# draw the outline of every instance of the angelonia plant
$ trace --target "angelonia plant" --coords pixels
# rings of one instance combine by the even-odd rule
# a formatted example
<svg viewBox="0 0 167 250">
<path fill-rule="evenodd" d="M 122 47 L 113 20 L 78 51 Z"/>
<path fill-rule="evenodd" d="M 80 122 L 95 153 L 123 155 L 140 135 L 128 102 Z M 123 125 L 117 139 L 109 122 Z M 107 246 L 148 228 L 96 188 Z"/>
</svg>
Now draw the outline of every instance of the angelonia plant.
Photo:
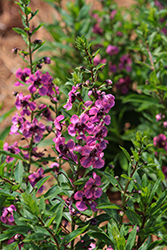
<svg viewBox="0 0 167 250">
<path fill-rule="evenodd" d="M 44 0 L 51 4 L 61 17 L 60 20 L 53 18 L 53 23 L 45 23 L 44 26 L 53 38 L 50 42 L 41 47 L 40 50 L 44 51 L 48 50 L 52 51 L 52 61 L 51 68 L 54 76 L 58 77 L 63 81 L 70 77 L 70 71 L 79 65 L 85 66 L 86 61 L 83 61 L 83 58 L 76 48 L 74 41 L 77 36 L 85 35 L 87 39 L 92 45 L 92 52 L 99 51 L 93 60 L 94 66 L 104 62 L 105 66 L 98 72 L 98 80 L 102 82 L 111 77 L 113 83 L 111 88 L 106 92 L 115 95 L 115 105 L 110 111 L 112 121 L 108 129 L 108 138 L 109 144 L 105 151 L 105 159 L 107 164 L 114 160 L 117 167 L 117 174 L 124 171 L 127 171 L 128 165 L 126 158 L 119 148 L 119 144 L 130 153 L 132 134 L 139 130 L 149 130 L 152 123 L 148 124 L 147 116 L 155 103 L 155 98 L 145 94 L 146 82 L 150 75 L 150 69 L 149 50 L 155 49 L 155 54 L 166 50 L 166 1 L 162 0 L 137 0 L 128 8 L 116 5 L 117 1 L 112 0 L 100 1 L 96 1 L 100 3 L 92 6 L 85 1 L 81 0 L 69 1 L 66 2 L 66 8 L 63 8 L 62 0 L 58 1 L 54 0 Z M 114 157 L 118 154 L 117 161 Z M 165 53 L 162 59 L 165 60 Z M 158 104 L 155 109 L 159 109 Z"/>
<path fill-rule="evenodd" d="M 15 104 L 17 112 L 12 119 L 10 134 L 19 139 L 10 145 L 1 141 L 0 158 L 0 247 L 4 250 L 15 249 L 24 250 L 65 250 L 69 249 L 74 250 L 86 249 L 109 250 L 159 249 L 167 245 L 167 218 L 166 214 L 167 206 L 167 196 L 165 176 L 161 170 L 160 162 L 153 150 L 153 145 L 148 143 L 147 136 L 143 136 L 141 132 L 137 132 L 132 141 L 131 156 L 125 148 L 120 147 L 128 162 L 128 171 L 120 176 L 114 176 L 113 164 L 105 164 L 105 150 L 108 144 L 107 135 L 111 120 L 110 112 L 115 104 L 115 96 L 107 92 L 112 86 L 112 80 L 108 79 L 100 81 L 98 77 L 99 71 L 103 70 L 104 63 L 94 65 L 94 60 L 99 51 L 92 53 L 92 49 L 85 36 L 77 37 L 75 43 L 78 52 L 85 60 L 85 64 L 77 67 L 66 83 L 52 77 L 48 72 L 43 73 L 41 70 L 45 64 L 51 64 L 51 59 L 46 56 L 34 61 L 34 52 L 44 44 L 40 39 L 34 38 L 36 32 L 42 25 L 32 28 L 31 21 L 38 11 L 33 12 L 30 6 L 30 0 L 19 0 L 18 5 L 21 9 L 20 13 L 22 20 L 23 28 L 13 28 L 16 32 L 22 36 L 26 44 L 27 50 L 16 48 L 12 51 L 20 56 L 28 65 L 23 69 L 19 68 L 16 72 L 17 80 L 15 84 L 18 91 L 13 92 L 16 98 Z M 120 204 L 113 203 L 111 189 L 120 194 Z M 165 147 L 162 138 L 154 138 L 154 146 Z M 48 185 L 50 177 L 52 185 Z M 156 114 L 163 118 L 163 114 Z"/>
</svg>

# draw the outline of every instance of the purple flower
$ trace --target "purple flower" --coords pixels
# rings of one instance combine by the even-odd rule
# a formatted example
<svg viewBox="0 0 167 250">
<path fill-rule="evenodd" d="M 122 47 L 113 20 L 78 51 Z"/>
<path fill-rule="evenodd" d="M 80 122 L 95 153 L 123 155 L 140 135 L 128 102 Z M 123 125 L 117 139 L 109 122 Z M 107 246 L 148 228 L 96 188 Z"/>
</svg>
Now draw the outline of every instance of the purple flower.
<svg viewBox="0 0 167 250">
<path fill-rule="evenodd" d="M 52 163 L 50 166 L 50 168 L 53 168 L 53 171 L 56 173 L 58 173 L 59 168 L 59 164 L 56 162 Z"/>
<path fill-rule="evenodd" d="M 159 134 L 158 136 L 153 138 L 153 142 L 155 147 L 162 148 L 166 150 L 167 152 L 167 137 L 163 134 Z"/>
<path fill-rule="evenodd" d="M 109 70 L 114 73 L 117 71 L 117 66 L 116 65 L 111 63 L 110 61 L 109 63 Z"/>
<path fill-rule="evenodd" d="M 88 249 L 88 250 L 92 250 L 96 248 L 96 244 L 92 243 L 91 243 Z"/>
<path fill-rule="evenodd" d="M 25 83 L 29 83 L 27 81 L 27 79 L 30 75 L 31 74 L 31 70 L 28 68 L 24 68 L 23 71 L 20 67 L 16 72 L 16 77 L 21 81 Z M 18 81 L 15 83 L 15 86 L 24 86 L 24 84 L 23 84 Z"/>
<path fill-rule="evenodd" d="M 37 152 L 38 148 L 39 147 L 33 147 L 31 152 L 31 156 L 35 158 L 40 158 L 44 156 L 45 154 L 42 152 Z M 23 150 L 23 154 L 26 159 L 29 159 L 29 151 L 25 150 L 30 147 L 28 145 L 24 147 L 25 148 L 21 150 Z"/>
<path fill-rule="evenodd" d="M 33 136 L 34 136 L 34 142 L 41 142 L 39 141 L 43 138 L 43 134 L 45 130 L 45 125 L 43 123 L 39 123 L 37 119 L 35 117 L 32 122 L 31 124 L 28 120 L 24 124 L 23 136 L 25 136 L 25 138 L 29 138 Z"/>
<path fill-rule="evenodd" d="M 117 31 L 116 35 L 117 33 L 117 36 L 122 37 L 123 35 L 124 34 L 120 31 Z"/>
<path fill-rule="evenodd" d="M 96 66 L 101 63 L 105 63 L 104 64 L 108 61 L 107 60 L 106 58 L 102 59 L 101 60 L 101 56 L 98 54 L 94 57 L 93 62 L 95 66 Z M 104 66 L 103 65 L 103 67 L 104 67 Z"/>
<path fill-rule="evenodd" d="M 76 155 L 73 153 L 75 149 L 75 144 L 73 140 L 71 138 L 66 144 L 65 142 L 65 138 L 60 136 L 57 137 L 52 140 L 55 142 L 56 150 L 60 153 L 62 158 L 68 160 L 70 159 L 74 161 L 75 162 L 77 162 L 77 155 Z"/>
<path fill-rule="evenodd" d="M 18 144 L 16 140 L 13 145 L 9 146 L 10 145 L 6 142 L 3 147 L 3 150 L 8 151 L 13 154 L 19 154 L 20 150 L 18 147 Z M 8 163 L 12 161 L 13 159 L 14 161 L 14 158 L 10 156 L 7 156 L 6 160 Z"/>
<path fill-rule="evenodd" d="M 1 220 L 4 224 L 13 225 L 14 219 L 13 215 L 13 211 L 16 211 L 16 207 L 14 205 L 10 205 L 9 207 L 4 208 L 1 218 Z"/>
<path fill-rule="evenodd" d="M 99 144 L 94 144 L 96 145 L 86 145 L 82 147 L 81 152 L 82 157 L 80 161 L 81 165 L 85 168 L 87 168 L 93 166 L 93 168 L 102 168 L 104 165 L 104 160 L 102 158 L 104 154 L 99 147 Z"/>
<path fill-rule="evenodd" d="M 106 50 L 106 51 L 110 56 L 118 54 L 119 50 L 120 49 L 116 46 L 112 45 L 108 45 L 107 49 Z"/>
<path fill-rule="evenodd" d="M 46 73 L 42 75 L 41 80 L 41 81 L 43 84 L 43 88 L 47 89 L 46 90 L 45 96 L 47 94 L 48 96 L 52 98 L 53 95 L 54 97 L 55 93 L 58 95 L 59 95 L 59 91 L 57 90 L 60 88 L 53 83 L 53 79 L 47 71 Z M 40 94 L 41 90 L 42 89 L 39 89 L 39 93 L 40 95 L 44 95 L 44 93 L 42 94 Z M 57 102 L 57 99 L 54 100 Z"/>
<path fill-rule="evenodd" d="M 156 117 L 156 121 L 160 121 L 162 118 L 162 114 L 157 114 Z"/>
<path fill-rule="evenodd" d="M 71 136 L 75 136 L 77 132 L 79 135 L 75 138 L 79 139 L 82 139 L 86 141 L 86 139 L 85 132 L 89 133 L 89 134 L 93 132 L 94 125 L 93 124 L 89 122 L 89 117 L 88 115 L 83 113 L 79 118 L 77 115 L 73 115 L 70 120 L 71 122 L 71 123 L 68 127 L 68 132 Z"/>
<path fill-rule="evenodd" d="M 167 121 L 164 121 L 163 124 L 164 128 L 167 128 Z"/>
<path fill-rule="evenodd" d="M 51 62 L 51 61 L 50 57 L 45 57 L 43 58 L 44 60 L 45 65 L 46 64 L 50 64 Z"/>
<path fill-rule="evenodd" d="M 90 200 L 86 198 L 84 192 L 82 191 L 77 191 L 74 195 L 74 199 L 77 200 L 76 205 L 77 209 L 80 211 L 85 211 L 87 208 L 86 204 L 89 204 L 91 208 L 95 213 L 98 210 L 96 209 L 97 203 L 94 201 Z"/>
<path fill-rule="evenodd" d="M 165 176 L 166 179 L 167 177 L 167 166 L 163 166 L 162 169 L 162 171 Z"/>
<path fill-rule="evenodd" d="M 61 131 L 62 130 L 62 126 L 64 123 L 65 122 L 61 123 L 59 122 L 64 119 L 64 116 L 62 115 L 60 115 L 56 117 L 54 121 L 54 123 L 56 130 Z"/>
<path fill-rule="evenodd" d="M 125 70 L 128 72 L 132 71 L 131 70 L 132 59 L 131 59 L 129 54 L 125 54 L 127 55 L 124 55 L 120 58 L 119 69 L 122 70 L 124 69 Z"/>
<path fill-rule="evenodd" d="M 52 116 L 51 118 L 51 113 L 49 109 L 45 104 L 42 104 L 38 106 L 39 110 L 43 110 L 42 111 L 40 114 L 41 116 L 46 118 L 48 121 L 53 121 Z"/>
<path fill-rule="evenodd" d="M 87 182 L 84 187 L 84 193 L 86 198 L 92 200 L 94 200 L 100 197 L 101 197 L 102 193 L 102 189 L 99 187 L 97 187 L 101 185 L 101 179 L 98 175 L 97 176 L 95 172 L 93 172 L 93 178 L 90 178 Z"/>
<path fill-rule="evenodd" d="M 96 23 L 93 28 L 93 33 L 100 35 L 102 35 L 103 34 L 103 30 L 98 23 Z"/>
<path fill-rule="evenodd" d="M 104 125 L 103 127 L 103 122 L 99 123 L 94 129 L 94 136 L 87 136 L 87 140 L 86 140 L 88 145 L 90 145 L 96 141 L 98 140 L 99 142 L 99 148 L 103 150 L 106 148 L 106 143 L 108 143 L 108 141 L 103 139 L 107 136 L 108 131 L 106 127 Z"/>
<path fill-rule="evenodd" d="M 69 93 L 68 96 L 69 94 L 69 98 L 67 102 L 63 107 L 68 111 L 69 110 L 72 108 L 72 104 L 74 103 L 76 99 L 78 94 L 79 94 L 81 93 L 76 91 L 80 88 L 77 86 L 75 87 L 73 84 L 72 89 Z"/>
<path fill-rule="evenodd" d="M 34 102 L 32 102 L 28 101 L 32 98 L 31 97 L 30 95 L 24 96 L 23 97 L 23 93 L 19 93 L 21 94 L 17 94 L 17 96 L 15 104 L 16 107 L 19 111 L 22 107 L 23 110 L 19 113 L 23 116 L 26 114 L 28 117 L 31 113 L 30 110 L 33 111 L 34 111 L 36 107 L 36 103 Z"/>
<path fill-rule="evenodd" d="M 114 19 L 115 16 L 117 12 L 116 8 L 115 10 L 112 10 L 110 14 L 110 18 L 111 20 Z"/>
<path fill-rule="evenodd" d="M 120 92 L 124 95 L 128 93 L 129 92 L 129 88 L 131 83 L 131 80 L 129 76 L 124 77 L 126 78 L 120 78 L 115 84 L 116 89 L 122 91 Z"/>
<path fill-rule="evenodd" d="M 79 191 L 75 193 L 74 196 L 75 200 L 80 200 L 76 202 L 76 206 L 78 210 L 83 211 L 85 211 L 87 208 L 86 204 L 84 203 L 86 203 L 84 199 L 84 192 L 83 191 Z"/>
<path fill-rule="evenodd" d="M 8 245 L 14 242 L 18 242 L 18 244 L 19 250 L 21 250 L 21 249 L 24 245 L 25 244 L 21 241 L 25 238 L 23 235 L 17 234 L 14 236 L 9 240 L 8 241 L 7 245 L 8 243 Z"/>
<path fill-rule="evenodd" d="M 29 181 L 32 186 L 33 187 L 34 187 L 36 183 L 40 180 L 46 176 L 42 173 L 44 173 L 44 170 L 41 168 L 36 171 L 38 172 L 35 172 L 28 176 Z M 46 188 L 42 185 L 38 191 L 38 192 L 42 193 L 41 192 Z"/>
<path fill-rule="evenodd" d="M 41 96 L 45 96 L 47 93 L 47 87 L 43 85 L 42 78 L 41 74 L 42 74 L 39 70 L 35 72 L 35 75 L 32 74 L 29 79 L 28 81 L 31 85 L 28 88 L 28 89 L 30 92 L 31 93 L 35 93 L 37 90 L 38 88 L 38 92 Z"/>
<path fill-rule="evenodd" d="M 23 130 L 23 124 L 25 120 L 22 116 L 21 118 L 16 112 L 15 116 L 13 116 L 12 121 L 13 124 L 10 129 L 10 134 L 18 134 L 17 132 L 19 129 L 22 134 Z"/>
</svg>

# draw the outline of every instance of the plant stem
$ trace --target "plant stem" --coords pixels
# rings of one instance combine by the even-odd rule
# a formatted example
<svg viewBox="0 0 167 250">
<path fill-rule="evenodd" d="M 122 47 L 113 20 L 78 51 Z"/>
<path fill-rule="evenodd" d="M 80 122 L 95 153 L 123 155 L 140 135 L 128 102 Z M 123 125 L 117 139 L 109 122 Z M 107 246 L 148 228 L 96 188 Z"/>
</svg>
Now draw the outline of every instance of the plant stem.
<svg viewBox="0 0 167 250">
<path fill-rule="evenodd" d="M 17 184 L 15 183 L 14 183 L 4 177 L 0 177 L 2 180 L 8 183 L 13 186 Z M 24 193 L 24 191 L 21 187 L 20 189 L 17 189 L 22 193 Z M 16 191 L 17 191 L 17 190 L 16 189 Z"/>
<path fill-rule="evenodd" d="M 128 185 L 129 186 L 131 180 L 129 179 L 126 184 L 123 195 L 123 203 L 122 204 L 123 212 L 125 212 L 126 197 L 126 193 L 128 189 Z M 139 161 L 140 160 L 136 161 L 134 168 L 131 174 L 130 173 L 130 177 L 131 179 L 134 174 L 137 168 Z M 138 154 L 140 158 L 141 153 L 141 149 L 142 145 L 141 146 L 138 153 Z M 120 221 L 120 225 L 121 225 L 123 220 L 123 216 L 121 216 Z"/>
<path fill-rule="evenodd" d="M 60 250 L 60 247 L 58 242 L 54 234 L 50 228 L 45 227 L 45 225 L 41 218 L 38 216 L 38 220 L 40 221 L 42 225 L 52 236 L 56 244 L 58 250 Z"/>
</svg>

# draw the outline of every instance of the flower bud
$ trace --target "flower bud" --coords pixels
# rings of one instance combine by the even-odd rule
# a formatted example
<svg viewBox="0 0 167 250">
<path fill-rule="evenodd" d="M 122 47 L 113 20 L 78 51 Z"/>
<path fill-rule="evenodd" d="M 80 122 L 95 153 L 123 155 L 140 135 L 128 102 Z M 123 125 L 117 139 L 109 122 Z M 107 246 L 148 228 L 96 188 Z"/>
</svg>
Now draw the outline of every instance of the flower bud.
<svg viewBox="0 0 167 250">
<path fill-rule="evenodd" d="M 45 65 L 46 64 L 50 64 L 51 62 L 51 61 L 50 57 L 45 57 L 43 58 L 44 60 Z"/>
<path fill-rule="evenodd" d="M 42 40 L 40 39 L 36 39 L 32 42 L 35 44 L 41 44 L 42 42 Z"/>
</svg>

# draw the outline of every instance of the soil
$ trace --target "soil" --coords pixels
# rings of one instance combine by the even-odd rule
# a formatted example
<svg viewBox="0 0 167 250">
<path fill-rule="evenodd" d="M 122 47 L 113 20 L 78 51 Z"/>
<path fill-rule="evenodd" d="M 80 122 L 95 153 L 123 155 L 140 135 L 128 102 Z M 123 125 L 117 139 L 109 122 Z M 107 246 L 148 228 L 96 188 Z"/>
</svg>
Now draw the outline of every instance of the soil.
<svg viewBox="0 0 167 250">
<path fill-rule="evenodd" d="M 12 92 L 16 91 L 14 84 L 16 80 L 15 73 L 18 68 L 22 68 L 25 66 L 24 63 L 19 56 L 13 54 L 12 51 L 13 48 L 24 48 L 25 44 L 20 35 L 19 35 L 12 30 L 13 27 L 22 27 L 21 19 L 18 10 L 18 6 L 14 2 L 14 0 L 0 0 L 0 107 L 2 104 L 2 108 L 0 110 L 0 117 L 5 114 L 13 108 L 15 102 L 15 98 L 12 94 Z M 33 25 L 35 26 L 41 22 L 52 22 L 52 15 L 57 18 L 59 18 L 58 13 L 52 9 L 47 3 L 40 0 L 31 0 L 31 6 L 33 10 L 39 9 L 39 13 L 33 20 Z M 37 38 L 46 40 L 46 41 L 51 39 L 50 35 L 42 27 L 36 34 L 34 40 Z M 0 124 L 0 134 L 6 127 L 11 125 L 12 114 Z M 112 203 L 120 204 L 120 194 L 116 193 L 108 192 Z M 128 8 L 135 0 L 116 0 L 118 6 L 123 6 Z M 85 2 L 91 3 L 94 9 L 100 8 L 100 2 L 96 0 L 88 0 Z M 12 143 L 17 139 L 13 135 L 6 137 L 5 141 Z M 52 177 L 48 183 L 47 189 L 53 184 Z M 66 1 L 63 1 L 64 7 Z M 167 247 L 163 249 L 167 250 Z"/>
</svg>

